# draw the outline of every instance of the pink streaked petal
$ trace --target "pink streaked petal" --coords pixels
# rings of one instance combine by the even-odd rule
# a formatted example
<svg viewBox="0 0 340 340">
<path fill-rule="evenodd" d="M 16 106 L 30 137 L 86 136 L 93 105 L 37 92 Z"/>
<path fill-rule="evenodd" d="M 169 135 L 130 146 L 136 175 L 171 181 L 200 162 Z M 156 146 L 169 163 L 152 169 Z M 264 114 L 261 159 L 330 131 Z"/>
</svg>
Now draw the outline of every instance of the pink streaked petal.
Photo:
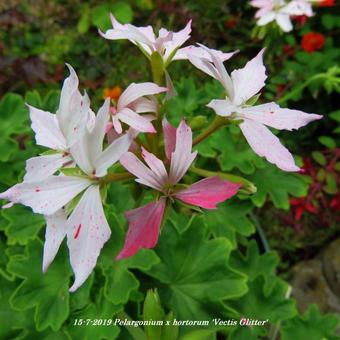
<svg viewBox="0 0 340 340">
<path fill-rule="evenodd" d="M 68 203 L 78 194 L 89 186 L 92 182 L 89 180 L 84 178 L 69 176 L 51 176 L 41 181 L 35 182 L 25 182 L 17 184 L 6 191 L 0 194 L 0 199 L 6 199 L 14 203 L 19 203 L 31 207 L 34 212 L 46 215 L 52 215 Z"/>
<path fill-rule="evenodd" d="M 176 143 L 176 128 L 170 124 L 166 118 L 164 118 L 162 122 L 164 138 L 164 143 L 166 158 L 170 161 L 172 153 L 175 151 Z"/>
<path fill-rule="evenodd" d="M 60 153 L 56 153 L 58 154 L 54 154 L 48 155 L 35 157 L 31 158 L 26 161 L 26 173 L 24 177 L 24 182 L 33 181 L 39 181 L 44 179 L 52 175 L 66 163 L 72 160 L 71 157 Z"/>
<path fill-rule="evenodd" d="M 260 156 L 266 158 L 268 162 L 274 164 L 281 169 L 285 171 L 291 171 L 291 172 L 301 170 L 296 165 L 293 157 L 291 153 L 283 146 L 278 138 L 266 127 L 260 123 L 252 120 L 246 120 L 239 125 L 247 141 L 252 149 L 256 153 Z"/>
<path fill-rule="evenodd" d="M 303 111 L 280 108 L 276 103 L 272 102 L 270 103 L 264 104 L 242 109 L 240 112 L 245 118 L 257 121 L 258 122 L 277 129 L 284 129 L 289 130 L 298 129 L 303 126 L 304 126 L 313 121 L 321 119 L 323 116 L 315 114 L 311 114 L 303 112 Z"/>
<path fill-rule="evenodd" d="M 115 259 L 119 260 L 135 255 L 141 248 L 154 248 L 157 244 L 160 228 L 162 221 L 166 204 L 166 200 L 163 198 L 156 202 L 152 202 L 142 207 L 129 211 L 125 213 L 129 223 L 129 227 L 124 246 L 122 250 Z"/>
<path fill-rule="evenodd" d="M 166 183 L 168 180 L 168 175 L 165 167 L 163 162 L 154 155 L 142 147 L 142 156 L 144 160 L 157 177 L 161 182 Z"/>
<path fill-rule="evenodd" d="M 59 210 L 54 214 L 49 216 L 45 216 L 46 224 L 45 241 L 44 245 L 43 258 L 43 264 L 42 268 L 43 272 L 46 272 L 49 266 L 53 261 L 65 236 L 67 232 L 67 219 L 66 212 L 64 208 Z"/>
<path fill-rule="evenodd" d="M 169 178 L 170 181 L 173 185 L 179 182 L 180 180 L 185 174 L 197 155 L 197 151 L 192 153 L 192 132 L 190 128 L 183 119 L 176 131 L 176 145 L 175 150 L 172 154 L 171 159 Z"/>
<path fill-rule="evenodd" d="M 263 63 L 263 54 L 266 49 L 262 49 L 258 54 L 258 55 L 251 60 L 246 64 L 244 68 L 235 70 L 231 73 L 231 77 L 233 82 L 235 92 L 234 96 L 233 101 L 235 105 L 240 105 L 255 95 L 264 87 L 266 78 L 267 78 L 266 69 Z"/>
<path fill-rule="evenodd" d="M 139 84 L 134 83 L 130 84 L 126 89 L 121 95 L 118 101 L 117 108 L 118 111 L 128 106 L 128 105 L 136 100 L 141 97 L 161 93 L 167 91 L 167 88 L 158 86 L 157 84 L 150 82 L 146 82 L 142 83 L 137 83 Z"/>
<path fill-rule="evenodd" d="M 69 291 L 73 292 L 79 288 L 85 281 L 91 273 L 95 266 L 99 255 L 102 248 L 111 235 L 111 231 L 106 219 L 101 201 L 99 185 L 91 185 L 85 192 L 74 210 L 67 221 L 67 240 L 70 256 L 71 265 L 75 275 L 75 280 Z"/>
<path fill-rule="evenodd" d="M 230 182 L 223 180 L 216 176 L 212 177 L 206 178 L 195 183 L 188 188 L 180 191 L 176 193 L 175 197 L 180 200 L 186 203 L 197 206 L 207 209 L 213 209 L 217 208 L 216 204 L 223 202 L 228 199 L 235 195 L 240 187 L 240 184 Z"/>
<path fill-rule="evenodd" d="M 37 144 L 56 150 L 66 150 L 66 141 L 59 127 L 57 119 L 55 115 L 49 112 L 41 110 L 29 105 L 27 105 L 29 109 L 31 122 L 31 126 L 35 134 L 35 139 Z"/>
<path fill-rule="evenodd" d="M 131 173 L 137 177 L 136 181 L 159 191 L 162 191 L 163 186 L 163 182 L 156 175 L 156 174 L 147 167 L 131 152 L 126 152 L 120 159 L 121 165 L 125 168 Z"/>
<path fill-rule="evenodd" d="M 157 132 L 153 126 L 149 119 L 143 117 L 143 116 L 136 113 L 130 109 L 128 108 L 124 108 L 118 112 L 117 116 L 120 121 L 125 123 L 140 132 L 156 133 Z"/>
</svg>

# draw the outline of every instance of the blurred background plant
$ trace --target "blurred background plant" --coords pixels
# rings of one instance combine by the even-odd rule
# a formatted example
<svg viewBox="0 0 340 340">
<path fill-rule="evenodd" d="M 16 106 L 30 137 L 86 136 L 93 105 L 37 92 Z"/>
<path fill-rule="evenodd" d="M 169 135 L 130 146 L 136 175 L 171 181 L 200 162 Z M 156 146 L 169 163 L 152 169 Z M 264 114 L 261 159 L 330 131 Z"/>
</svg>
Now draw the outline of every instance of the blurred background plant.
<svg viewBox="0 0 340 340">
<path fill-rule="evenodd" d="M 246 327 L 216 327 L 212 329 L 180 329 L 181 340 L 217 338 L 239 339 L 276 338 L 278 328 L 282 339 L 305 339 L 311 331 L 311 339 L 335 338 L 336 317 L 322 316 L 315 306 L 310 306 L 303 315 L 298 315 L 293 302 L 287 299 L 287 285 L 281 278 L 290 280 L 292 267 L 302 261 L 311 260 L 339 238 L 340 182 L 340 113 L 338 109 L 340 86 L 339 7 L 334 1 L 325 1 L 315 8 L 316 15 L 310 18 L 296 17 L 294 32 L 283 33 L 273 26 L 255 30 L 254 10 L 247 1 L 159 0 L 104 1 L 56 0 L 13 0 L 0 3 L 0 190 L 4 189 L 21 179 L 26 159 L 43 151 L 34 145 L 25 102 L 53 113 L 58 105 L 60 83 L 64 77 L 66 62 L 72 63 L 79 75 L 82 88 L 86 88 L 94 103 L 99 104 L 105 96 L 116 100 L 128 83 L 151 80 L 149 64 L 133 45 L 123 41 L 113 43 L 99 37 L 98 29 L 105 30 L 110 27 L 109 12 L 113 13 L 120 22 L 179 30 L 192 18 L 193 24 L 191 43 L 196 41 L 226 51 L 240 50 L 237 56 L 225 63 L 229 70 L 242 66 L 265 45 L 267 49 L 265 56 L 269 77 L 263 99 L 277 101 L 280 105 L 324 115 L 324 119 L 294 133 L 279 132 L 283 142 L 296 154 L 303 169 L 300 174 L 284 173 L 255 155 L 240 135 L 238 128 L 231 125 L 217 132 L 197 148 L 202 157 L 196 166 L 243 176 L 257 185 L 257 192 L 240 200 L 223 204 L 217 212 L 207 213 L 203 224 L 201 216 L 188 220 L 180 214 L 182 207 L 170 214 L 160 242 L 160 248 L 180 247 L 194 239 L 200 248 L 189 248 L 185 254 L 193 263 L 195 256 L 207 257 L 214 242 L 210 237 L 223 237 L 226 241 L 218 246 L 218 252 L 225 255 L 229 266 L 248 278 L 246 291 L 231 290 L 220 302 L 220 296 L 204 294 L 206 290 L 217 288 L 208 275 L 217 269 L 228 272 L 228 280 L 222 282 L 228 288 L 234 274 L 222 263 L 202 263 L 202 272 L 185 264 L 186 269 L 194 278 L 178 275 L 178 287 L 162 271 L 159 259 L 168 264 L 168 273 L 180 271 L 183 265 L 174 252 L 171 262 L 163 252 L 142 252 L 131 261 L 112 264 L 115 252 L 121 243 L 124 226 L 123 210 L 134 205 L 133 199 L 122 203 L 117 197 L 129 197 L 125 187 L 118 185 L 108 191 L 108 213 L 111 224 L 121 225 L 121 231 L 116 231 L 115 244 L 108 245 L 95 275 L 78 293 L 71 295 L 67 292 L 68 283 L 60 280 L 71 277 L 62 255 L 50 273 L 44 276 L 40 273 L 41 243 L 44 221 L 22 206 L 2 211 L 0 247 L 3 255 L 0 261 L 1 299 L 0 338 L 52 339 L 79 338 L 115 339 L 118 335 L 122 339 L 138 338 L 142 333 L 131 334 L 131 329 L 113 327 L 85 328 L 73 327 L 74 318 L 108 318 L 125 308 L 133 319 L 143 318 L 142 307 L 144 299 L 144 316 L 154 312 L 148 306 L 153 305 L 160 318 L 199 318 L 211 314 L 222 318 L 243 316 L 273 320 L 270 329 Z M 177 123 L 184 116 L 195 132 L 200 130 L 213 116 L 204 105 L 224 92 L 217 83 L 209 80 L 187 62 L 175 62 L 169 68 L 178 93 L 168 104 L 167 111 L 172 122 Z M 145 329 L 150 339 L 177 339 L 178 328 L 167 336 L 154 329 Z M 194 295 L 180 290 L 182 281 L 198 288 Z M 159 287 L 160 302 L 155 292 L 146 291 Z M 332 306 L 326 311 L 340 312 Z M 321 305 L 316 293 L 315 302 Z M 213 301 L 206 307 L 206 299 Z M 335 293 L 336 304 L 340 296 Z M 28 266 L 36 269 L 27 272 Z"/>
</svg>

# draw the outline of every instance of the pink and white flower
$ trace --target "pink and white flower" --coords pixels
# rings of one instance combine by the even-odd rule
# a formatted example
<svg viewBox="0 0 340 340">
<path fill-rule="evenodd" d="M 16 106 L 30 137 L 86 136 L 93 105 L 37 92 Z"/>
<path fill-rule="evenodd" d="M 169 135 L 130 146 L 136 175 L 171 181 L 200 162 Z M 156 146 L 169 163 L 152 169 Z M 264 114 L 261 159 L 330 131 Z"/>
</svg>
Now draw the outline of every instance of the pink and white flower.
<svg viewBox="0 0 340 340">
<path fill-rule="evenodd" d="M 93 113 L 90 108 L 90 102 L 86 93 L 82 96 L 78 90 L 79 80 L 74 70 L 71 65 L 66 64 L 70 72 L 69 77 L 65 79 L 61 92 L 59 107 L 55 114 L 45 111 L 39 109 L 29 105 L 28 106 L 30 112 L 31 126 L 35 134 L 36 144 L 44 146 L 55 151 L 55 153 L 31 158 L 26 161 L 26 173 L 24 179 L 25 181 L 40 180 L 54 174 L 59 169 L 64 165 L 72 163 L 72 159 L 69 153 L 69 148 L 77 142 L 81 138 L 85 131 L 93 122 Z"/>
<path fill-rule="evenodd" d="M 248 105 L 248 101 L 253 97 L 259 93 L 264 86 L 267 77 L 265 73 L 266 69 L 263 63 L 263 57 L 264 49 L 254 58 L 247 63 L 244 68 L 235 70 L 229 75 L 224 66 L 220 58 L 212 51 L 207 48 L 214 62 L 210 63 L 203 59 L 197 60 L 193 57 L 191 57 L 193 63 L 204 72 L 212 76 L 216 79 L 224 86 L 226 94 L 226 99 L 221 100 L 217 99 L 211 101 L 207 106 L 213 109 L 217 115 L 233 120 L 242 120 L 240 127 L 246 139 L 250 146 L 259 156 L 264 157 L 271 163 L 286 171 L 299 171 L 300 169 L 296 165 L 293 157 L 289 151 L 283 146 L 279 140 L 266 126 L 272 127 L 281 130 L 281 129 L 290 130 L 297 129 L 315 120 L 322 119 L 321 115 L 313 114 L 309 114 L 302 111 L 282 108 L 274 102 L 254 106 Z"/>
<path fill-rule="evenodd" d="M 292 30 L 293 26 L 291 20 L 291 16 L 299 16 L 304 15 L 310 17 L 313 15 L 311 1 L 305 0 L 295 0 L 288 2 L 284 0 L 253 0 L 249 3 L 254 7 L 259 8 L 254 17 L 258 20 L 256 25 L 263 26 L 275 20 L 278 25 L 284 32 L 288 32 Z"/>
<path fill-rule="evenodd" d="M 112 14 L 110 15 L 113 28 L 108 30 L 104 33 L 99 31 L 102 37 L 111 40 L 127 39 L 139 47 L 149 59 L 154 52 L 158 52 L 162 57 L 164 64 L 169 64 L 176 56 L 178 48 L 184 44 L 190 37 L 191 29 L 191 20 L 187 23 L 186 27 L 178 32 L 171 32 L 164 28 L 161 28 L 157 38 L 152 27 L 151 26 L 139 27 L 129 24 L 120 24 Z"/>
<path fill-rule="evenodd" d="M 241 185 L 222 180 L 218 177 L 210 177 L 199 181 L 184 189 L 180 189 L 176 186 L 186 173 L 197 155 L 197 151 L 192 152 L 192 132 L 190 128 L 183 120 L 177 129 L 173 127 L 165 120 L 163 120 L 163 126 L 165 146 L 165 152 L 170 162 L 169 170 L 167 170 L 164 163 L 153 154 L 144 149 L 142 151 L 142 156 L 146 165 L 134 154 L 130 152 L 125 153 L 120 160 L 121 164 L 130 172 L 137 177 L 136 182 L 143 184 L 161 193 L 160 198 L 144 206 L 127 212 L 126 214 L 129 224 L 129 228 L 124 247 L 117 257 L 117 259 L 122 259 L 134 255 L 140 248 L 153 248 L 157 242 L 161 224 L 167 203 L 167 199 L 177 199 L 186 203 L 207 209 L 215 209 L 217 203 L 222 202 L 236 194 Z"/>
<path fill-rule="evenodd" d="M 157 101 L 153 98 L 145 98 L 145 96 L 150 96 L 164 92 L 168 90 L 167 88 L 159 86 L 150 82 L 136 84 L 136 83 L 130 84 L 118 99 L 117 106 L 111 108 L 112 120 L 113 127 L 118 134 L 122 134 L 122 128 L 121 121 L 139 132 L 157 133 L 150 121 L 150 117 L 141 115 L 139 113 L 155 113 L 158 109 Z"/>
<path fill-rule="evenodd" d="M 104 150 L 102 148 L 105 130 L 109 117 L 109 100 L 106 101 L 95 118 L 94 125 L 91 130 L 86 129 L 78 141 L 70 147 L 71 156 L 85 175 L 77 176 L 56 176 L 52 175 L 40 180 L 25 181 L 12 187 L 5 192 L 0 194 L 0 199 L 4 199 L 31 207 L 34 212 L 45 215 L 47 226 L 46 230 L 43 260 L 43 270 L 46 271 L 56 254 L 64 237 L 67 236 L 67 242 L 70 253 L 70 260 L 75 276 L 75 280 L 69 291 L 73 292 L 85 281 L 92 271 L 95 265 L 101 249 L 110 236 L 111 232 L 104 214 L 100 193 L 101 177 L 105 176 L 108 168 L 116 162 L 128 149 L 132 140 L 128 133 L 117 139 Z M 68 218 L 67 218 L 65 206 L 82 192 L 80 200 Z"/>
</svg>

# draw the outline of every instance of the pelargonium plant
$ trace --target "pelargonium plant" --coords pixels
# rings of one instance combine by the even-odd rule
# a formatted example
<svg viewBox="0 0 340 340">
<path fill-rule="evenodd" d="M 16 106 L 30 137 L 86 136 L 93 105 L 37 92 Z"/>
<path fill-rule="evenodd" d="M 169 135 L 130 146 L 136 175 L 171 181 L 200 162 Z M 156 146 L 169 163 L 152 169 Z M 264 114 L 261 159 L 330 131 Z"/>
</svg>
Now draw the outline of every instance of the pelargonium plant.
<svg viewBox="0 0 340 340">
<path fill-rule="evenodd" d="M 314 15 L 312 8 L 312 4 L 322 4 L 324 0 L 251 0 L 250 5 L 258 9 L 255 15 L 257 22 L 257 26 L 264 26 L 272 22 L 276 22 L 277 25 L 285 32 L 289 32 L 293 30 L 292 18 L 302 16 L 306 17 L 310 17 Z"/>
<path fill-rule="evenodd" d="M 237 125 L 254 152 L 282 170 L 295 172 L 300 170 L 291 154 L 269 128 L 292 130 L 299 128 L 322 116 L 279 107 L 275 102 L 256 104 L 266 80 L 266 69 L 263 63 L 264 50 L 262 50 L 242 68 L 229 73 L 223 63 L 234 56 L 234 52 L 227 53 L 209 48 L 200 44 L 182 47 L 190 37 L 191 22 L 180 32 L 171 32 L 161 27 L 157 37 L 151 27 L 137 27 L 130 24 L 121 24 L 111 15 L 113 28 L 99 34 L 104 38 L 111 40 L 128 39 L 147 57 L 151 65 L 153 82 L 131 83 L 116 101 L 106 100 L 96 114 L 92 111 L 89 96 L 79 92 L 79 80 L 73 68 L 67 64 L 70 74 L 63 83 L 59 105 L 56 113 L 47 112 L 32 106 L 28 106 L 36 143 L 48 149 L 45 153 L 27 160 L 25 176 L 22 183 L 17 184 L 0 194 L 0 198 L 9 201 L 4 207 L 8 208 L 17 203 L 31 207 L 34 213 L 45 215 L 46 229 L 42 269 L 46 271 L 56 255 L 63 239 L 67 238 L 70 260 L 75 278 L 70 291 L 74 292 L 85 282 L 95 267 L 103 245 L 110 239 L 111 231 L 117 226 L 108 224 L 103 206 L 108 188 L 113 182 L 123 181 L 132 186 L 140 185 L 140 192 L 149 192 L 150 202 L 125 213 L 128 229 L 124 246 L 113 262 L 133 256 L 142 248 L 151 248 L 155 247 L 169 208 L 175 201 L 204 213 L 204 209 L 218 209 L 218 204 L 240 193 L 249 193 L 249 182 L 239 176 L 231 175 L 227 179 L 202 171 L 202 179 L 192 183 L 191 169 L 198 156 L 195 147 L 220 128 L 229 124 Z M 217 113 L 215 119 L 198 134 L 194 135 L 189 123 L 178 113 L 181 123 L 174 127 L 168 120 L 165 104 L 176 92 L 167 67 L 176 60 L 186 60 L 222 84 L 224 91 L 223 98 L 216 98 L 206 105 Z M 303 5 L 304 1 L 295 1 L 296 5 Z"/>
</svg>

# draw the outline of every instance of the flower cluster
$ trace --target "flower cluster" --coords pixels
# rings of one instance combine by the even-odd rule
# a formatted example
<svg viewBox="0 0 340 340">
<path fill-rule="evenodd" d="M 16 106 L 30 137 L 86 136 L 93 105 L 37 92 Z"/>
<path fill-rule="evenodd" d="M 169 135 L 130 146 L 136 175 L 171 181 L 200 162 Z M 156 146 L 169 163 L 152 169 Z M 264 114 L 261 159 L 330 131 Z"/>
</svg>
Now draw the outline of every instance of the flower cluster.
<svg viewBox="0 0 340 340">
<path fill-rule="evenodd" d="M 137 46 L 150 61 L 154 82 L 132 83 L 125 90 L 105 91 L 106 100 L 96 114 L 92 111 L 89 97 L 79 92 L 79 80 L 73 68 L 67 64 L 70 74 L 63 83 L 58 110 L 53 114 L 28 105 L 36 143 L 50 149 L 43 154 L 27 160 L 25 176 L 22 183 L 17 184 L 0 194 L 0 198 L 8 200 L 7 209 L 16 202 L 31 207 L 34 212 L 45 215 L 46 229 L 43 259 L 43 271 L 47 270 L 57 253 L 62 241 L 66 237 L 75 280 L 69 291 L 74 291 L 83 284 L 94 268 L 102 247 L 110 237 L 111 231 L 104 212 L 105 191 L 112 181 L 135 179 L 139 184 L 152 190 L 154 199 L 147 204 L 125 213 L 129 226 L 124 246 L 116 260 L 132 256 L 140 249 L 155 247 L 167 207 L 176 201 L 206 209 L 216 209 L 218 204 L 235 195 L 242 185 L 242 181 L 231 182 L 216 176 L 207 177 L 190 185 L 182 181 L 198 155 L 192 148 L 220 127 L 233 122 L 239 126 L 251 148 L 258 154 L 285 171 L 299 171 L 292 155 L 268 128 L 294 130 L 322 117 L 300 111 L 281 108 L 274 102 L 255 105 L 266 80 L 266 71 L 263 61 L 264 49 L 243 67 L 228 74 L 223 63 L 235 54 L 210 49 L 202 45 L 181 47 L 190 38 L 191 22 L 180 32 L 170 32 L 162 27 L 157 37 L 151 27 L 136 27 L 130 24 L 122 25 L 111 15 L 113 28 L 99 34 L 109 40 L 127 39 Z M 215 111 L 217 116 L 207 128 L 194 138 L 191 129 L 183 117 L 177 129 L 166 120 L 165 103 L 176 92 L 166 67 L 175 60 L 188 60 L 195 66 L 221 83 L 225 91 L 225 96 L 211 101 L 207 106 Z M 302 7 L 303 1 L 294 1 Z"/>
<path fill-rule="evenodd" d="M 313 16 L 312 3 L 321 5 L 325 2 L 321 0 L 255 0 L 250 0 L 250 5 L 258 9 L 254 17 L 257 19 L 257 26 L 264 26 L 271 22 L 275 21 L 278 26 L 285 32 L 289 32 L 293 29 L 293 25 L 291 19 L 295 17 L 309 17 Z"/>
</svg>

